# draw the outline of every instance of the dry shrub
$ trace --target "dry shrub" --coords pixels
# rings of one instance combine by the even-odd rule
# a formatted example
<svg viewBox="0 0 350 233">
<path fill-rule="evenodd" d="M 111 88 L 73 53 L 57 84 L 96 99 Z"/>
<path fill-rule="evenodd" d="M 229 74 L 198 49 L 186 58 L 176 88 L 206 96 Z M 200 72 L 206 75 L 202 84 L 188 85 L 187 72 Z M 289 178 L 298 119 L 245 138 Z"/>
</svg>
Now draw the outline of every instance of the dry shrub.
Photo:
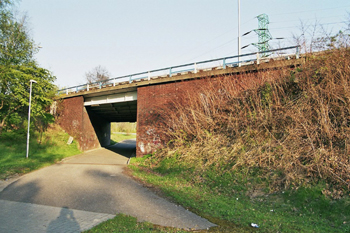
<svg viewBox="0 0 350 233">
<path fill-rule="evenodd" d="M 214 79 L 207 79 L 205 85 L 185 93 L 161 111 L 165 115 L 163 123 L 164 129 L 170 140 L 168 146 L 156 154 L 159 158 L 170 156 L 174 154 L 181 160 L 197 164 L 198 168 L 217 167 L 226 171 L 243 169 L 250 170 L 258 168 L 261 176 L 267 177 L 271 182 L 271 187 L 276 188 L 314 184 L 322 180 L 332 187 L 339 190 L 349 190 L 350 178 L 350 159 L 349 155 L 350 131 L 350 50 L 342 48 L 307 57 L 307 62 L 301 67 L 292 70 L 288 68 L 241 75 L 236 75 Z"/>
</svg>

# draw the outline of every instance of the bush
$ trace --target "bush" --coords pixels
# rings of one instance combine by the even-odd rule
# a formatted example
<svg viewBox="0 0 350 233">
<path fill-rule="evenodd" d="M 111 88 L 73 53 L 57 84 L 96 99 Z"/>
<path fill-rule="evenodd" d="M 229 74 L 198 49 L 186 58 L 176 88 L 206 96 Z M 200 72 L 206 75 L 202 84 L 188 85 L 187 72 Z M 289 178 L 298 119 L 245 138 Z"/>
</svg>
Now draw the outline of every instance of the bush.
<svg viewBox="0 0 350 233">
<path fill-rule="evenodd" d="M 257 174 L 267 180 L 272 190 L 290 187 L 306 186 L 317 183 L 321 180 L 326 182 L 329 188 L 343 192 L 349 191 L 350 186 L 350 160 L 349 156 L 350 124 L 350 50 L 343 48 L 339 48 L 306 57 L 307 61 L 304 65 L 293 70 L 286 68 L 261 72 L 253 74 L 231 76 L 217 79 L 208 79 L 207 84 L 181 96 L 173 103 L 161 110 L 165 116 L 162 123 L 170 142 L 166 148 L 157 152 L 155 156 L 159 159 L 176 155 L 179 160 L 198 164 L 200 170 L 213 166 L 223 172 L 238 171 L 248 171 L 260 170 Z M 181 103 L 186 100 L 186 105 Z"/>
</svg>

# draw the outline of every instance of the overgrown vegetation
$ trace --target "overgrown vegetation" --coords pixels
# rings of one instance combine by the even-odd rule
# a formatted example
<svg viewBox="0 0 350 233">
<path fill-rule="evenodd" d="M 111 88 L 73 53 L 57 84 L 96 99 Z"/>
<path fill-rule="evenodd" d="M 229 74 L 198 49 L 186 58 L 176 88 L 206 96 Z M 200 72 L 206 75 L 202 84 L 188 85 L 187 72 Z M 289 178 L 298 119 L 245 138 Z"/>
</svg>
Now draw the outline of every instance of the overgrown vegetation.
<svg viewBox="0 0 350 233">
<path fill-rule="evenodd" d="M 178 202 L 204 215 L 216 217 L 222 220 L 228 220 L 228 225 L 236 223 L 242 226 L 248 226 L 252 223 L 257 223 L 261 226 L 257 231 L 268 232 L 349 232 L 350 211 L 350 158 L 349 154 L 350 106 L 350 52 L 347 41 L 342 36 L 342 43 L 332 43 L 323 51 L 316 54 L 305 54 L 306 63 L 293 69 L 269 70 L 262 72 L 206 80 L 206 84 L 178 97 L 176 101 L 157 113 L 163 116 L 161 124 L 169 142 L 166 147 L 147 158 L 138 160 L 133 168 L 135 175 L 160 187 Z"/>
<path fill-rule="evenodd" d="M 26 159 L 26 131 L 23 130 L 4 132 L 0 135 L 0 179 L 10 178 L 16 175 L 20 175 L 55 163 L 66 157 L 78 154 L 81 152 L 77 149 L 77 144 L 74 140 L 73 144 L 67 145 L 67 141 L 70 136 L 57 126 L 51 126 L 42 136 L 41 141 L 38 133 L 32 135 L 30 143 L 29 159 Z"/>
<path fill-rule="evenodd" d="M 167 114 L 164 123 L 164 129 L 171 140 L 167 148 L 156 153 L 155 157 L 159 159 L 174 157 L 181 161 L 196 165 L 198 170 L 217 169 L 221 175 L 233 171 L 248 175 L 252 173 L 267 182 L 271 191 L 287 188 L 313 185 L 321 181 L 327 184 L 324 192 L 330 194 L 335 198 L 341 196 L 349 191 L 350 177 L 349 143 L 350 117 L 350 50 L 343 48 L 308 57 L 304 66 L 292 70 L 270 71 L 258 73 L 259 77 L 253 84 L 250 78 L 227 77 L 213 81 L 208 80 L 206 85 L 184 96 L 188 104 L 175 103 L 164 110 L 163 114 Z M 248 89 L 242 91 L 242 86 L 248 86 Z"/>
</svg>

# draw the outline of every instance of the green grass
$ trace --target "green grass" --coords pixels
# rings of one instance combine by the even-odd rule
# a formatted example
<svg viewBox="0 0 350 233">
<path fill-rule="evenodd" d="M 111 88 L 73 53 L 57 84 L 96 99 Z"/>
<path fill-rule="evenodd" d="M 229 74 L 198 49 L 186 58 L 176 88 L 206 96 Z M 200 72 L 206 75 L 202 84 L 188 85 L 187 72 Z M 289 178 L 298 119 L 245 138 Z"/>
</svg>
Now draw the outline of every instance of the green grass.
<svg viewBox="0 0 350 233">
<path fill-rule="evenodd" d="M 132 158 L 130 167 L 135 176 L 150 184 L 160 187 L 163 192 L 180 204 L 215 223 L 221 227 L 211 229 L 211 232 L 324 232 L 350 232 L 350 197 L 345 197 L 339 200 L 332 200 L 325 197 L 322 193 L 325 185 L 321 185 L 295 190 L 281 191 L 273 193 L 268 193 L 263 181 L 246 174 L 234 173 L 226 173 L 222 174 L 216 170 L 202 172 L 194 166 L 183 164 L 173 158 L 166 159 L 156 162 L 151 158 Z M 250 227 L 251 222 L 258 224 L 259 228 Z"/>
<path fill-rule="evenodd" d="M 132 133 L 136 133 L 136 127 L 137 123 L 135 121 L 134 123 L 128 122 L 118 122 L 120 123 L 115 122 L 111 122 L 111 131 L 114 132 L 119 132 Z"/>
<path fill-rule="evenodd" d="M 137 219 L 133 217 L 127 216 L 122 214 L 118 214 L 115 218 L 112 219 L 102 223 L 87 231 L 84 232 L 87 233 L 91 233 L 104 232 L 108 233 L 117 232 L 130 232 L 134 233 L 159 232 L 185 232 L 187 231 L 176 230 L 178 229 L 156 226 L 147 222 L 137 222 Z"/>
<path fill-rule="evenodd" d="M 114 145 L 116 143 L 123 141 L 123 140 L 134 139 L 136 138 L 136 135 L 132 134 L 124 133 L 111 133 L 111 145 Z"/>
<path fill-rule="evenodd" d="M 42 143 L 38 143 L 38 135 L 31 133 L 29 155 L 27 160 L 26 155 L 26 133 L 23 131 L 3 132 L 0 136 L 0 179 L 4 179 L 9 178 L 17 174 L 24 174 L 29 172 L 55 163 L 66 157 L 81 153 L 77 148 L 76 142 L 74 142 L 70 145 L 67 145 L 67 141 L 70 136 L 57 128 L 53 129 L 49 129 L 43 136 Z"/>
</svg>

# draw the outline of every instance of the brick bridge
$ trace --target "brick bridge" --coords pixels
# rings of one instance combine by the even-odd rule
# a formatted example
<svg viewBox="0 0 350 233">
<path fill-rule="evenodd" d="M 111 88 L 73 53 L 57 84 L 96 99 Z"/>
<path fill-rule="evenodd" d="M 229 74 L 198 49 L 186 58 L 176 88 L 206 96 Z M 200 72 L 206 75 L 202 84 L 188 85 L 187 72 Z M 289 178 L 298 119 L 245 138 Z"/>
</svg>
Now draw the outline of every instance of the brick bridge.
<svg viewBox="0 0 350 233">
<path fill-rule="evenodd" d="M 303 61 L 299 57 L 299 47 L 295 46 L 276 50 L 271 50 L 269 58 L 259 58 L 260 53 L 241 55 L 250 58 L 240 62 L 227 63 L 230 59 L 234 59 L 238 56 L 217 59 L 161 69 L 115 78 L 102 83 L 87 84 L 65 89 L 59 91 L 58 122 L 64 130 L 75 138 L 79 143 L 80 149 L 83 151 L 110 145 L 110 122 L 137 122 L 137 142 L 136 153 L 138 157 L 152 152 L 163 142 L 157 124 L 150 117 L 155 110 L 174 100 L 179 94 L 205 84 L 208 79 L 219 79 L 225 76 L 235 79 L 240 79 L 244 78 L 255 79 L 263 72 L 273 72 L 282 67 L 296 67 Z M 272 56 L 278 51 L 286 50 L 296 49 L 297 53 Z"/>
</svg>

